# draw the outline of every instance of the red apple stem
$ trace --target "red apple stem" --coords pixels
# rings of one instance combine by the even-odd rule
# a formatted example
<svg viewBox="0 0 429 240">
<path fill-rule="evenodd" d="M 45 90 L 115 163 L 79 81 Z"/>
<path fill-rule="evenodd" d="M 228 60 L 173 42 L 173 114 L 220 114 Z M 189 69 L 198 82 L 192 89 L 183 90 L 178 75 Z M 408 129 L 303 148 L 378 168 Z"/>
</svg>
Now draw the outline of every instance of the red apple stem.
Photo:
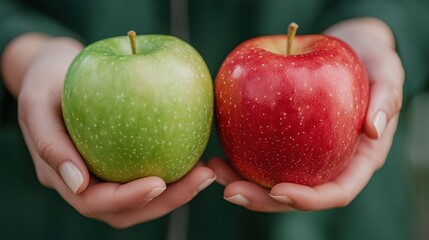
<svg viewBox="0 0 429 240">
<path fill-rule="evenodd" d="M 130 40 L 131 46 L 132 54 L 135 55 L 137 54 L 136 41 L 136 32 L 132 30 L 128 32 L 128 36 Z"/>
<path fill-rule="evenodd" d="M 287 36 L 288 36 L 287 43 L 287 48 L 286 55 L 288 55 L 292 54 L 293 46 L 294 39 L 298 28 L 298 26 L 295 22 L 291 22 L 288 27 L 288 31 Z"/>
</svg>

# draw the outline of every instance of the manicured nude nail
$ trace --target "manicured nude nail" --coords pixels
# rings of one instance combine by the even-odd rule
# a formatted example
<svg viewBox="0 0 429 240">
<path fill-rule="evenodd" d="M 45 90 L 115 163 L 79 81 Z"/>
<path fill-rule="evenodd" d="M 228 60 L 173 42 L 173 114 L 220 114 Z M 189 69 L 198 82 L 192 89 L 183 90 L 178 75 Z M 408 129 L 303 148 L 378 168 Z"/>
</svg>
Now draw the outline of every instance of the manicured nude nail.
<svg viewBox="0 0 429 240">
<path fill-rule="evenodd" d="M 375 127 L 377 132 L 378 138 L 380 138 L 386 126 L 387 122 L 387 117 L 385 112 L 381 111 L 379 111 L 375 116 L 373 120 L 374 127 Z"/>
<path fill-rule="evenodd" d="M 151 200 L 156 197 L 160 195 L 161 193 L 165 191 L 166 187 L 162 187 L 158 188 L 153 188 L 145 197 L 146 200 Z"/>
<path fill-rule="evenodd" d="M 237 205 L 244 206 L 246 206 L 250 204 L 250 201 L 242 195 L 240 194 L 238 194 L 227 198 L 223 198 L 226 200 Z"/>
<path fill-rule="evenodd" d="M 197 187 L 196 191 L 199 192 L 206 188 L 216 180 L 216 175 L 215 177 L 208 179 L 202 183 Z"/>
<path fill-rule="evenodd" d="M 61 176 L 63 180 L 66 184 L 73 192 L 74 193 L 76 193 L 82 184 L 84 179 L 83 180 L 83 176 L 77 167 L 71 162 L 63 162 L 59 167 L 59 171 Z"/>
<path fill-rule="evenodd" d="M 293 204 L 293 201 L 289 198 L 286 196 L 275 196 L 270 194 L 271 197 L 276 200 L 283 203 L 291 205 L 289 204 Z"/>
</svg>

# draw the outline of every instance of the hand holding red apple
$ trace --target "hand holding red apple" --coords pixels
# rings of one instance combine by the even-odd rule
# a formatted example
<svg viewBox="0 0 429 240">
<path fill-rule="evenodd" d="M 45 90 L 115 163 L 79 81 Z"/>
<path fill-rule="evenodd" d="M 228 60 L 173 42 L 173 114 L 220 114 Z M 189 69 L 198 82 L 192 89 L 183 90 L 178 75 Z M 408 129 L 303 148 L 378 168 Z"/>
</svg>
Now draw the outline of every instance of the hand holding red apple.
<svg viewBox="0 0 429 240">
<path fill-rule="evenodd" d="M 387 156 L 396 129 L 397 119 L 402 100 L 401 94 L 404 77 L 403 69 L 398 57 L 391 45 L 393 37 L 389 29 L 378 20 L 362 18 L 340 23 L 326 32 L 344 40 L 355 50 L 368 70 L 368 75 L 371 87 L 370 92 L 371 98 L 364 125 L 365 133 L 360 142 L 354 155 L 347 166 L 340 175 L 328 182 L 312 187 L 289 183 L 281 183 L 274 186 L 269 190 L 250 182 L 245 181 L 229 168 L 227 164 L 219 159 L 212 159 L 209 164 L 218 176 L 218 181 L 226 186 L 224 198 L 234 203 L 256 211 L 285 211 L 292 208 L 304 210 L 317 210 L 343 206 L 349 204 L 365 186 L 375 171 L 382 166 Z M 370 66 L 385 66 L 376 68 Z M 353 31 L 353 37 L 349 33 Z M 380 39 L 380 35 L 386 37 Z M 390 74 L 393 68 L 394 74 Z M 347 29 L 346 34 L 343 29 Z"/>
<path fill-rule="evenodd" d="M 216 114 L 219 132 L 219 137 L 226 155 L 240 175 L 265 187 L 271 187 L 278 183 L 287 182 L 313 186 L 326 182 L 334 178 L 345 168 L 354 152 L 361 136 L 368 102 L 369 90 L 366 72 L 359 59 L 350 47 L 338 39 L 327 35 L 310 35 L 294 37 L 297 25 L 292 23 L 288 35 L 263 36 L 248 40 L 236 47 L 227 57 L 218 72 L 215 83 L 216 101 Z"/>
</svg>

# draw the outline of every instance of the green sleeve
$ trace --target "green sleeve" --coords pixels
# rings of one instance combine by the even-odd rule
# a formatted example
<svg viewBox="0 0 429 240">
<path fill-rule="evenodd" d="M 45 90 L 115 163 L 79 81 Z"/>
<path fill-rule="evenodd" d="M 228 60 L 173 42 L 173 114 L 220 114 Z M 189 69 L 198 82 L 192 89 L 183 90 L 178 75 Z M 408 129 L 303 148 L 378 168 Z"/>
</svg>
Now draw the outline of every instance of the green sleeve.
<svg viewBox="0 0 429 240">
<path fill-rule="evenodd" d="M 55 20 L 44 14 L 19 1 L 7 0 L 0 0 L 0 53 L 2 53 L 7 44 L 14 38 L 19 35 L 28 32 L 40 32 L 55 36 L 67 36 L 79 39 L 81 38 L 65 26 Z"/>
<path fill-rule="evenodd" d="M 429 31 L 427 31 L 429 24 L 429 18 L 426 17 L 429 10 L 429 3 L 425 1 L 420 0 L 362 0 L 360 1 L 350 0 L 339 1 L 340 4 L 333 6 L 331 10 L 326 12 L 324 22 L 323 20 L 324 28 L 341 20 L 357 17 L 370 16 L 375 17 L 382 20 L 388 24 L 394 33 L 396 40 L 397 50 L 402 60 L 406 74 L 406 81 L 404 87 L 404 100 L 407 101 L 409 97 L 421 91 L 428 86 L 428 82 L 429 71 L 427 65 L 429 58 Z"/>
</svg>

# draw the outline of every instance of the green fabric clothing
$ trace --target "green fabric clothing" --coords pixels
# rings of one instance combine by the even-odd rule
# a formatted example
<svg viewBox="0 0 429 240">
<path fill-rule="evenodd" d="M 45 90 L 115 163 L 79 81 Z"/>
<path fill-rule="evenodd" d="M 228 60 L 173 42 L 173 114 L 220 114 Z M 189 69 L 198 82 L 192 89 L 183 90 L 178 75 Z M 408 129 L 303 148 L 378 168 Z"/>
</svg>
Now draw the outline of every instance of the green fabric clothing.
<svg viewBox="0 0 429 240">
<path fill-rule="evenodd" d="M 365 189 L 350 205 L 344 208 L 317 212 L 269 213 L 252 212 L 222 200 L 223 188 L 215 184 L 206 189 L 188 204 L 168 216 L 123 230 L 116 230 L 101 222 L 83 217 L 64 201 L 55 191 L 44 188 L 38 183 L 31 160 L 20 132 L 17 121 L 16 102 L 6 91 L 0 84 L 0 154 L 3 172 L 0 176 L 3 187 L 0 202 L 0 239 L 167 239 L 169 234 L 175 234 L 171 222 L 187 229 L 187 239 L 303 239 L 333 239 L 413 239 L 414 232 L 409 184 L 405 146 L 406 124 L 400 123 L 390 155 L 383 168 L 377 172 Z M 75 37 L 86 43 L 112 36 L 123 35 L 132 28 L 139 34 L 152 33 L 168 34 L 176 32 L 198 50 L 206 61 L 213 77 L 225 56 L 240 42 L 255 36 L 284 33 L 288 23 L 294 21 L 300 24 L 299 34 L 317 33 L 339 20 L 361 16 L 375 16 L 387 22 L 394 31 L 407 76 L 405 87 L 404 111 L 410 98 L 423 90 L 429 75 L 426 63 L 429 58 L 429 33 L 421 30 L 429 26 L 427 15 L 429 4 L 422 0 L 361 0 L 308 0 L 294 1 L 272 0 L 259 1 L 255 0 L 226 1 L 214 0 L 198 0 L 180 1 L 187 4 L 187 30 L 170 29 L 176 22 L 170 1 L 161 0 L 132 1 L 96 0 L 91 1 L 77 0 L 55 1 L 51 0 L 27 1 L 0 0 L 0 49 L 4 48 L 10 40 L 22 33 L 34 31 Z M 223 155 L 214 130 L 203 159 Z"/>
</svg>

